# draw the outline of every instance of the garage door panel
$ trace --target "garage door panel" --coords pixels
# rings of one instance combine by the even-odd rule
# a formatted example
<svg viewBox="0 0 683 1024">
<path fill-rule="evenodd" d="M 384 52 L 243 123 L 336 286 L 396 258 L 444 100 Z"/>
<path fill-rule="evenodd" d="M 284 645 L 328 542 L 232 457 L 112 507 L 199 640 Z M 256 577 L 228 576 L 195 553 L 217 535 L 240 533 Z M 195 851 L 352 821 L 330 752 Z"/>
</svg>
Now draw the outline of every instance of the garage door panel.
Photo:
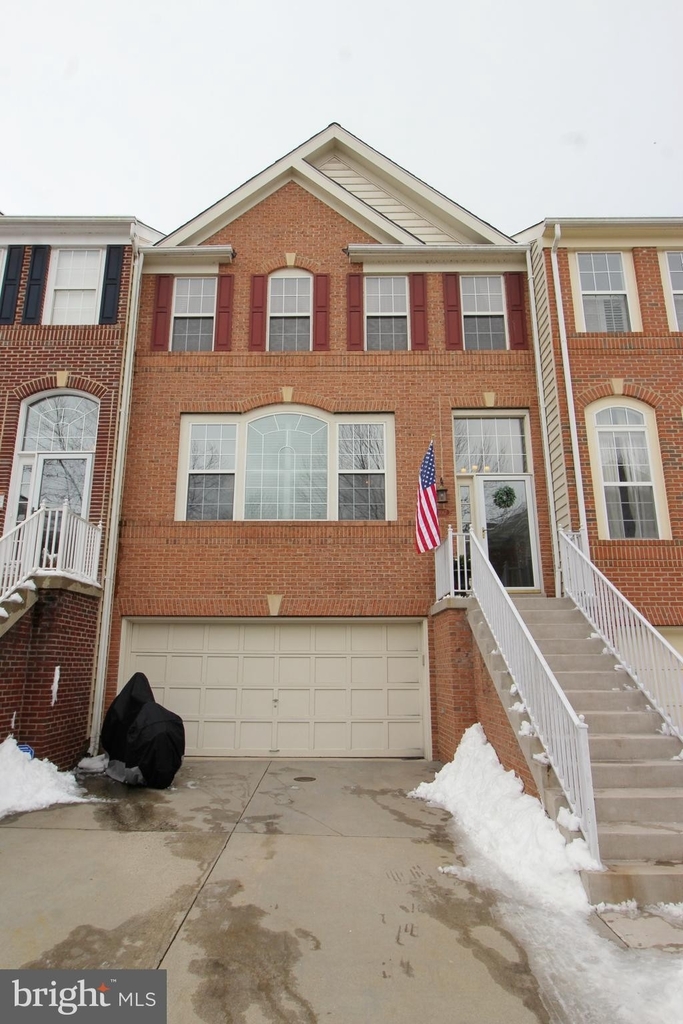
<svg viewBox="0 0 683 1024">
<path fill-rule="evenodd" d="M 387 712 L 389 716 L 420 716 L 420 693 L 419 688 L 394 689 L 387 690 Z"/>
<path fill-rule="evenodd" d="M 348 714 L 348 698 L 349 694 L 347 689 L 328 689 L 320 690 L 316 689 L 314 692 L 314 714 L 316 717 L 321 716 L 341 716 L 346 717 Z"/>
<path fill-rule="evenodd" d="M 135 671 L 146 672 L 158 701 L 181 716 L 185 723 L 187 753 L 213 755 L 404 756 L 421 754 L 424 750 L 422 624 L 345 621 L 319 623 L 278 621 L 252 622 L 190 620 L 167 623 L 154 621 L 130 623 L 123 682 Z"/>
<path fill-rule="evenodd" d="M 302 685 L 307 687 L 310 685 L 311 665 L 310 657 L 281 657 L 279 661 L 279 686 Z"/>
<path fill-rule="evenodd" d="M 353 657 L 351 660 L 351 682 L 355 685 L 371 685 L 382 684 L 386 682 L 386 659 L 382 658 L 371 658 Z"/>
<path fill-rule="evenodd" d="M 203 659 L 201 655 L 193 656 L 171 655 L 167 666 L 166 683 L 183 683 L 194 680 L 196 684 L 200 684 L 202 680 Z"/>
<path fill-rule="evenodd" d="M 238 692 L 237 688 L 208 688 L 205 690 L 204 713 L 207 716 L 217 716 L 232 717 L 236 716 Z"/>
<path fill-rule="evenodd" d="M 238 685 L 239 681 L 239 673 L 240 661 L 238 657 L 231 657 L 209 656 L 207 659 L 206 683 L 209 685 L 218 684 L 226 686 Z"/>
<path fill-rule="evenodd" d="M 262 689 L 242 688 L 240 696 L 240 701 L 239 714 L 244 717 L 262 717 L 267 716 L 271 718 L 273 714 L 275 693 L 273 689 Z"/>
</svg>

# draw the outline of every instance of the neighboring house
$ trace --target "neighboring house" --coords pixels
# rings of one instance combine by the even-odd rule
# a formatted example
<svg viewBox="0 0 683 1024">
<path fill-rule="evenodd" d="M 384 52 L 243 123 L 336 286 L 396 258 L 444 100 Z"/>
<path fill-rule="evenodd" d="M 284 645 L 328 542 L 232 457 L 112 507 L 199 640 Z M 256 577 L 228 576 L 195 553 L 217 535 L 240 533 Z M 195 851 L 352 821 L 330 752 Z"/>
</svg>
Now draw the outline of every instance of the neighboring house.
<svg viewBox="0 0 683 1024">
<path fill-rule="evenodd" d="M 592 560 L 677 649 L 683 652 L 683 463 L 683 218 L 577 219 L 549 218 L 515 237 L 532 245 L 543 371 L 543 387 L 552 453 L 554 509 L 560 527 L 584 531 Z"/>
<path fill-rule="evenodd" d="M 185 719 L 188 753 L 212 755 L 451 756 L 464 726 L 476 720 L 473 648 L 464 608 L 429 619 L 435 596 L 433 555 L 415 553 L 414 522 L 418 470 L 430 440 L 434 439 L 438 479 L 443 482 L 441 525 L 476 531 L 508 588 L 553 594 L 554 571 L 527 278 L 527 249 L 422 182 L 336 125 L 332 125 L 143 253 L 142 280 L 107 698 L 137 669 L 147 673 L 159 699 Z M 502 516 L 495 495 L 512 494 L 516 516 Z"/>
<path fill-rule="evenodd" d="M 0 596 L 0 736 L 10 731 L 62 765 L 71 766 L 87 744 L 102 578 L 111 508 L 134 246 L 155 241 L 161 235 L 130 217 L 25 217 L 1 216 L 0 221 L 0 344 L 2 351 L 0 446 Z"/>
</svg>

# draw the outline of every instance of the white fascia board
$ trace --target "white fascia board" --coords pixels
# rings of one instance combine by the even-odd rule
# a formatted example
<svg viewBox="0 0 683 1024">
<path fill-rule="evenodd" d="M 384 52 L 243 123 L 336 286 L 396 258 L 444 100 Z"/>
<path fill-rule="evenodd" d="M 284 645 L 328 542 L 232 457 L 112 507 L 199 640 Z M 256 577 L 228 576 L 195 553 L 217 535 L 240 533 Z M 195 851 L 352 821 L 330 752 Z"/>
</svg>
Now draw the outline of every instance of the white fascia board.
<svg viewBox="0 0 683 1024">
<path fill-rule="evenodd" d="M 231 245 L 213 246 L 206 246 L 178 246 L 172 249 L 161 249 L 155 246 L 143 246 L 140 251 L 144 254 L 143 273 L 149 274 L 162 272 L 165 268 L 171 272 L 178 273 L 180 268 L 187 272 L 186 268 L 190 267 L 198 271 L 203 270 L 207 272 L 215 273 L 219 264 L 230 264 L 236 254 Z"/>
<path fill-rule="evenodd" d="M 151 241 L 163 237 L 160 233 L 130 217 L 25 217 L 3 216 L 0 220 L 0 241 L 3 245 L 20 244 L 36 245 L 41 244 L 57 247 L 73 245 L 77 246 L 88 245 L 103 246 L 109 244 L 130 244 L 134 236 L 145 237 L 151 234 Z"/>
<path fill-rule="evenodd" d="M 636 246 L 652 246 L 683 245 L 683 218 L 664 217 L 644 218 L 637 217 L 625 218 L 545 218 L 540 225 L 535 226 L 536 230 L 534 237 L 538 238 L 543 248 L 552 246 L 555 236 L 555 225 L 559 224 L 561 233 L 560 246 L 598 246 L 630 248 Z M 521 237 L 533 229 L 528 229 L 516 237 Z"/>
<path fill-rule="evenodd" d="M 511 267 L 526 271 L 526 254 L 528 246 L 522 245 L 493 246 L 489 244 L 481 245 L 440 245 L 420 246 L 370 245 L 352 244 L 347 247 L 349 262 L 353 264 L 363 264 L 365 269 L 375 269 L 379 272 L 389 272 L 388 268 L 402 265 L 407 273 L 410 267 L 428 268 L 434 272 L 478 267 L 487 269 Z"/>
<path fill-rule="evenodd" d="M 423 206 L 434 210 L 436 214 L 456 223 L 452 230 L 465 229 L 475 237 L 490 243 L 509 244 L 510 238 L 436 190 L 338 125 L 331 125 L 327 130 L 301 147 L 299 153 L 302 158 L 321 155 L 332 147 L 331 143 L 338 142 L 341 148 L 346 148 L 351 151 L 358 162 L 370 171 L 380 172 L 389 184 L 397 183 L 401 189 L 415 194 Z"/>
</svg>

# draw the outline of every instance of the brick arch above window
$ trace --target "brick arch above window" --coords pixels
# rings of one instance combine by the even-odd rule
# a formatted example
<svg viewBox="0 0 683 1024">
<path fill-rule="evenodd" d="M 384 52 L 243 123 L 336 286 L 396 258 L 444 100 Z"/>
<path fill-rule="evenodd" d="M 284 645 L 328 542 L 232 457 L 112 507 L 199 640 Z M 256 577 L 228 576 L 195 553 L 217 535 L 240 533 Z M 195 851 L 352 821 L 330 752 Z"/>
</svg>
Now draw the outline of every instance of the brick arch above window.
<svg viewBox="0 0 683 1024">
<path fill-rule="evenodd" d="M 601 384 L 597 384 L 577 394 L 576 399 L 577 406 L 584 409 L 592 403 L 604 398 L 613 399 L 616 405 L 621 398 L 628 398 L 645 403 L 645 405 L 655 408 L 662 406 L 671 399 L 671 395 L 666 397 L 660 393 L 650 388 L 624 381 L 623 388 L 623 394 L 615 394 L 612 388 L 611 381 L 606 381 Z"/>
<path fill-rule="evenodd" d="M 56 373 L 51 373 L 25 382 L 15 387 L 11 393 L 20 400 L 39 395 L 42 392 L 59 391 L 63 390 L 69 392 L 77 391 L 89 394 L 101 400 L 110 391 L 109 387 L 100 382 L 78 374 L 69 374 L 66 384 L 60 384 Z"/>
</svg>

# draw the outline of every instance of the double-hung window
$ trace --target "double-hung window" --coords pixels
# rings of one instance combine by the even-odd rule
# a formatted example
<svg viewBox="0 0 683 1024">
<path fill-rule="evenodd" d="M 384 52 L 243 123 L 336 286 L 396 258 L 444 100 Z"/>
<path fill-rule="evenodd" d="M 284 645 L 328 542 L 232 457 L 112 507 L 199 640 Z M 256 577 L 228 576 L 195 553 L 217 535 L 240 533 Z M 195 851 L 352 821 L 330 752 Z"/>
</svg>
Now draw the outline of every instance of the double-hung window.
<svg viewBox="0 0 683 1024">
<path fill-rule="evenodd" d="M 631 328 L 628 305 L 626 281 L 621 252 L 604 252 L 602 253 L 578 253 L 577 258 L 585 327 L 586 332 L 607 333 L 629 332 Z"/>
<path fill-rule="evenodd" d="M 311 347 L 312 276 L 300 270 L 292 269 L 279 271 L 270 276 L 269 284 L 268 350 L 273 351 L 309 351 Z"/>
<path fill-rule="evenodd" d="M 365 277 L 366 350 L 392 351 L 409 349 L 408 310 L 408 277 Z"/>
<path fill-rule="evenodd" d="M 51 261 L 45 317 L 46 321 L 52 324 L 96 324 L 98 317 L 98 303 L 101 291 L 103 249 L 60 249 L 53 252 Z"/>
<path fill-rule="evenodd" d="M 654 489 L 644 412 L 628 407 L 612 406 L 594 413 L 605 507 L 609 535 L 610 539 L 631 538 L 657 538 L 659 534 L 657 520 Z"/>
<path fill-rule="evenodd" d="M 670 252 L 666 254 L 669 272 L 671 288 L 676 319 L 677 330 L 683 331 L 683 252 Z"/>
<path fill-rule="evenodd" d="M 461 282 L 464 337 L 464 348 L 472 350 L 500 350 L 506 348 L 505 301 L 502 276 L 462 276 Z"/>
<path fill-rule="evenodd" d="M 216 300 L 216 278 L 188 278 L 178 277 L 175 281 L 171 343 L 171 351 L 211 351 L 213 347 L 214 323 Z"/>
<path fill-rule="evenodd" d="M 396 518 L 393 428 L 393 417 L 375 414 L 331 415 L 314 410 L 289 406 L 237 416 L 191 414 L 182 418 L 176 518 L 190 520 L 264 520 L 269 521 L 362 520 L 383 520 Z"/>
</svg>

